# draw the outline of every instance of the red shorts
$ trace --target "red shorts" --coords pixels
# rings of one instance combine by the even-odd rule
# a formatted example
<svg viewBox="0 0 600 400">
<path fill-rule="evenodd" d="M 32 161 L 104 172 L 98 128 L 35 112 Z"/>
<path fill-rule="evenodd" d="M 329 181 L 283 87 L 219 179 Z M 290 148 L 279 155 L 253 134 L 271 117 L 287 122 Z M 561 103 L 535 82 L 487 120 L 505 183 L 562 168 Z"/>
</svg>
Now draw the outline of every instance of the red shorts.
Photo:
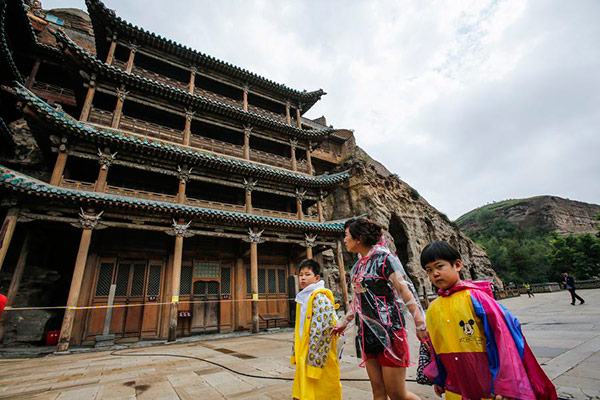
<svg viewBox="0 0 600 400">
<path fill-rule="evenodd" d="M 406 333 L 403 329 L 399 331 L 396 331 L 392 338 L 392 351 L 390 356 L 386 356 L 384 352 L 374 353 L 365 353 L 365 359 L 377 359 L 378 364 L 381 366 L 397 368 L 407 368 L 410 364 L 409 347 L 406 338 Z"/>
<path fill-rule="evenodd" d="M 377 359 L 378 364 L 381 366 L 399 368 L 399 367 L 403 367 L 400 363 L 386 357 L 383 352 L 379 352 L 381 353 L 371 354 L 365 353 L 366 359 Z"/>
</svg>

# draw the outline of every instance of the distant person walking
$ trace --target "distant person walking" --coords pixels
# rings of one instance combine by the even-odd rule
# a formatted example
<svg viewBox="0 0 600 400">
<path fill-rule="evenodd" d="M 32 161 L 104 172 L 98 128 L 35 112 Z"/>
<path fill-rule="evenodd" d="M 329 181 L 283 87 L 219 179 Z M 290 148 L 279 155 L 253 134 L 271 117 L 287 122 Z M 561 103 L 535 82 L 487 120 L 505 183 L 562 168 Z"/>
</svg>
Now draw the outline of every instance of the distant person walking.
<svg viewBox="0 0 600 400">
<path fill-rule="evenodd" d="M 575 286 L 575 282 L 574 277 L 570 276 L 568 272 L 564 272 L 562 275 L 564 284 L 567 290 L 570 292 L 572 300 L 571 305 L 575 305 L 576 300 L 579 300 L 580 304 L 580 305 L 585 303 L 584 299 L 583 299 L 575 293 L 576 288 Z"/>
<path fill-rule="evenodd" d="M 535 297 L 531 289 L 531 285 L 528 283 L 524 283 L 523 285 L 526 290 L 526 294 L 527 293 L 529 298 L 534 297 Z"/>
</svg>

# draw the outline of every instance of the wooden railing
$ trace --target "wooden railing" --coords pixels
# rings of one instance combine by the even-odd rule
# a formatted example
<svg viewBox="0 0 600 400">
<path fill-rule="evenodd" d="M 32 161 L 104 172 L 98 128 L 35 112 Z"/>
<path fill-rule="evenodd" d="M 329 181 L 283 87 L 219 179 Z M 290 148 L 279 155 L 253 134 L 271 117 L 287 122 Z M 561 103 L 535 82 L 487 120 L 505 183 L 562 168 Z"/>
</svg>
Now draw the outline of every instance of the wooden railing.
<svg viewBox="0 0 600 400">
<path fill-rule="evenodd" d="M 34 81 L 32 88 L 35 89 L 53 94 L 55 96 L 59 96 L 73 98 L 75 97 L 74 91 L 70 89 L 38 81 Z"/>
<path fill-rule="evenodd" d="M 188 84 L 182 82 L 177 80 L 140 67 L 134 64 L 132 71 L 132 73 L 155 80 L 161 83 L 172 86 L 178 88 L 186 90 L 188 89 Z M 122 61 L 118 60 L 113 60 L 113 65 L 122 69 L 126 71 L 127 62 Z"/>
<path fill-rule="evenodd" d="M 242 100 L 238 100 L 209 91 L 205 89 L 198 87 L 194 87 L 194 94 L 209 98 L 218 101 L 234 106 L 238 108 L 243 108 Z M 241 92 L 240 95 L 241 97 Z"/>
<path fill-rule="evenodd" d="M 167 141 L 182 144 L 183 142 L 183 132 L 177 130 L 156 124 L 144 121 L 123 115 L 120 122 L 118 129 L 156 138 Z M 218 140 L 192 134 L 190 138 L 190 147 L 201 149 L 220 154 L 231 156 L 244 159 L 244 148 L 241 146 Z M 291 159 L 278 155 L 254 149 L 250 149 L 250 160 L 264 164 L 291 170 Z M 89 122 L 106 127 L 111 127 L 113 113 L 99 109 L 93 108 L 89 117 Z M 304 173 L 309 173 L 307 164 L 305 160 L 298 160 L 297 165 L 297 171 Z"/>
<path fill-rule="evenodd" d="M 185 90 L 189 90 L 189 84 L 137 66 L 134 64 L 132 72 L 138 75 L 149 78 L 168 85 Z M 241 99 L 239 100 L 215 93 L 199 87 L 194 87 L 194 94 L 200 95 L 209 98 L 219 101 L 226 104 L 232 105 L 238 108 L 243 108 L 243 104 Z M 279 122 L 286 123 L 286 120 L 284 115 L 249 104 L 248 107 L 249 111 L 274 119 Z M 126 71 L 127 62 L 114 59 L 112 64 Z M 292 122 L 293 126 L 297 126 L 296 120 L 292 117 Z"/>
<path fill-rule="evenodd" d="M 127 188 L 110 185 L 105 185 L 105 193 L 134 198 L 159 201 L 173 203 L 177 202 L 177 195 L 166 194 Z M 185 202 L 186 205 L 233 212 L 245 213 L 245 206 L 186 197 Z M 61 179 L 60 187 L 79 190 L 93 192 L 96 183 L 83 182 L 69 179 Z M 258 208 L 253 208 L 253 214 L 288 219 L 297 219 L 297 214 L 275 210 L 271 210 Z M 303 219 L 313 222 L 318 222 L 317 216 L 311 215 L 305 215 Z"/>
<path fill-rule="evenodd" d="M 77 181 L 66 179 L 63 178 L 60 183 L 59 186 L 65 188 L 86 191 L 94 191 L 95 183 L 90 183 Z"/>
</svg>

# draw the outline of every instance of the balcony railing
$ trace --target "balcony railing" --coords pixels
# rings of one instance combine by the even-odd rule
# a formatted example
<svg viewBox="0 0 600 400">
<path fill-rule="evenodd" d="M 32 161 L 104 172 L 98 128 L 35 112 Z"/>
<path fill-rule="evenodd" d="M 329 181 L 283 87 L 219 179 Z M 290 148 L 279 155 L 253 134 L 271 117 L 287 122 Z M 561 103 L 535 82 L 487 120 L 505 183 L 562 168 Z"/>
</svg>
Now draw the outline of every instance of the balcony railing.
<svg viewBox="0 0 600 400">
<path fill-rule="evenodd" d="M 183 144 L 183 132 L 170 128 L 123 115 L 120 122 L 118 129 L 160 139 L 171 142 Z M 205 150 L 216 153 L 244 159 L 244 147 L 226 142 L 208 138 L 193 134 L 190 136 L 190 146 L 196 148 Z M 286 157 L 254 149 L 250 149 L 250 160 L 264 164 L 278 167 L 289 170 L 291 169 L 291 159 Z M 113 113 L 95 108 L 91 111 L 88 122 L 106 127 L 110 127 Z M 306 160 L 297 160 L 297 172 L 309 173 Z"/>
<path fill-rule="evenodd" d="M 159 201 L 173 203 L 177 203 L 177 196 L 169 194 L 159 193 L 120 187 L 106 184 L 105 189 L 105 193 L 134 198 Z M 245 213 L 245 206 L 186 197 L 185 204 L 187 205 L 232 212 Z M 60 186 L 64 188 L 94 192 L 95 183 L 84 182 L 68 179 L 62 179 Z M 253 208 L 253 214 L 288 219 L 297 219 L 297 214 L 275 210 L 271 210 L 259 208 Z M 314 215 L 305 215 L 304 220 L 314 222 L 318 222 L 318 217 Z"/>
<path fill-rule="evenodd" d="M 34 81 L 32 88 L 34 92 L 42 97 L 47 98 L 51 98 L 60 103 L 71 105 L 76 105 L 75 95 L 73 90 L 66 88 L 39 81 Z"/>
<path fill-rule="evenodd" d="M 132 72 L 138 75 L 152 79 L 167 85 L 186 90 L 188 89 L 188 84 L 181 82 L 177 80 L 145 69 L 138 66 L 134 64 Z M 119 60 L 113 60 L 113 65 L 118 67 L 126 71 L 127 63 Z"/>
<path fill-rule="evenodd" d="M 121 118 L 118 129 L 164 140 L 181 144 L 183 141 L 183 132 L 178 130 L 123 115 Z M 91 112 L 89 118 L 89 122 L 107 127 L 111 126 L 113 116 L 112 112 L 102 110 L 94 108 Z"/>
<path fill-rule="evenodd" d="M 134 64 L 132 72 L 138 75 L 149 78 L 168 85 L 185 90 L 189 90 L 189 84 L 180 81 L 137 66 Z M 232 105 L 238 108 L 243 108 L 242 99 L 238 100 L 209 91 L 196 86 L 193 93 L 219 101 L 226 104 Z M 286 123 L 286 119 L 284 115 L 280 114 L 249 104 L 248 109 L 253 112 L 276 120 L 283 123 Z M 112 64 L 126 71 L 127 62 L 114 59 Z M 297 125 L 295 118 L 292 118 L 293 127 Z"/>
</svg>

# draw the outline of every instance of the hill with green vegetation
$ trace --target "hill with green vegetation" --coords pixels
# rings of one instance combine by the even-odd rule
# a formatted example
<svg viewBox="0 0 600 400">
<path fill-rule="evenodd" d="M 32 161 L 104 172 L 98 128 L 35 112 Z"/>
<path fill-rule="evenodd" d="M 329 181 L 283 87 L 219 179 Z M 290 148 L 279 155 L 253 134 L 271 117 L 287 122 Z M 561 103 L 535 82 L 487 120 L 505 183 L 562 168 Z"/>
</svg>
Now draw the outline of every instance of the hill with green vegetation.
<svg viewBox="0 0 600 400">
<path fill-rule="evenodd" d="M 474 241 L 485 249 L 494 269 L 505 283 L 559 281 L 561 272 L 567 270 L 574 274 L 578 280 L 600 277 L 600 205 L 579 202 L 552 196 L 538 196 L 525 199 L 512 199 L 485 205 L 461 216 L 456 222 L 463 231 Z"/>
</svg>

